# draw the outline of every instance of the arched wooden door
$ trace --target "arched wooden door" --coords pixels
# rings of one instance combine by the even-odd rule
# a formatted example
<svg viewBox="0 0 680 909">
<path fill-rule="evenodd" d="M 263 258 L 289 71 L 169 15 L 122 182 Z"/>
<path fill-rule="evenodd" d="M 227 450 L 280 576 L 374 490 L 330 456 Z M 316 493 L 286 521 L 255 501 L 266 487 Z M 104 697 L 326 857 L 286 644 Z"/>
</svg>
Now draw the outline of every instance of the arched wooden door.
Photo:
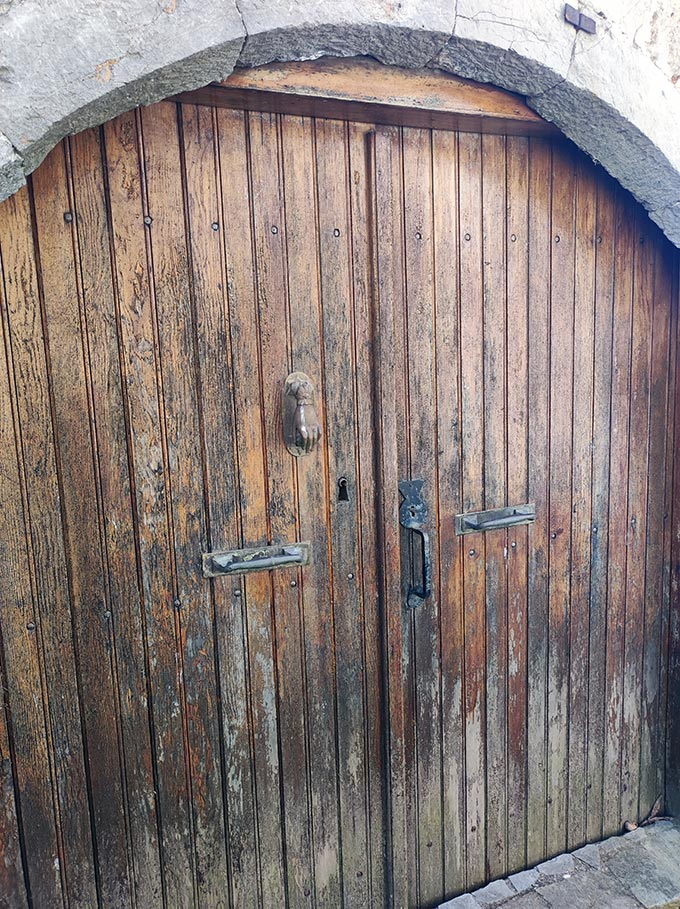
<svg viewBox="0 0 680 909">
<path fill-rule="evenodd" d="M 388 73 L 410 85 L 409 105 L 374 108 L 309 96 L 309 85 L 293 85 L 293 99 L 234 78 L 233 83 L 138 111 L 63 142 L 0 213 L 4 355 L 0 376 L 2 665 L 5 686 L 1 896 L 10 907 L 422 907 L 613 830 L 647 812 L 663 787 L 676 313 L 675 253 L 625 195 L 514 97 L 438 77 L 459 94 L 437 105 L 430 78 Z M 304 371 L 315 385 L 322 444 L 305 457 L 291 457 L 282 434 L 282 388 L 292 371 Z M 309 565 L 208 578 L 201 572 L 204 554 L 309 542 Z M 431 562 L 431 593 L 407 602 L 424 569 L 417 535 L 400 525 L 400 483 L 421 479 Z M 532 504 L 535 522 L 457 535 L 456 515 Z M 340 76 L 358 93 L 351 69 L 336 63 L 320 81 Z M 369 70 L 377 95 L 384 70 Z"/>
</svg>

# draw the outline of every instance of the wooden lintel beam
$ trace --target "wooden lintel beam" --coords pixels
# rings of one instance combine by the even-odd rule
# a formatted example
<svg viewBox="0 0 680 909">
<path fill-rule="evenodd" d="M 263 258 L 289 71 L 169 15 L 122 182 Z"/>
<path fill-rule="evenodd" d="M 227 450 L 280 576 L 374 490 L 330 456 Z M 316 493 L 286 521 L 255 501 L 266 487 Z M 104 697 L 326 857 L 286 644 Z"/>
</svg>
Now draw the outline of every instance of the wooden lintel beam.
<svg viewBox="0 0 680 909">
<path fill-rule="evenodd" d="M 557 136 L 559 131 L 529 108 L 523 98 L 500 89 L 429 69 L 409 70 L 385 66 L 368 58 L 327 58 L 311 61 L 269 64 L 258 68 L 236 70 L 226 81 L 174 96 L 176 101 L 186 103 L 370 122 L 499 134 Z"/>
</svg>

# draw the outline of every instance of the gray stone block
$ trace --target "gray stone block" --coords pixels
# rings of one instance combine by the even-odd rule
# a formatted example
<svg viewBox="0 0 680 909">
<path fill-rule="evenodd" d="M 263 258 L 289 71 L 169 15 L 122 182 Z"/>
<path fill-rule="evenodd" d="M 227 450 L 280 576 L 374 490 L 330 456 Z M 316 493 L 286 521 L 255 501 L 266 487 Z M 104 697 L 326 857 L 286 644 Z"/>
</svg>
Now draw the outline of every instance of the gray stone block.
<svg viewBox="0 0 680 909">
<path fill-rule="evenodd" d="M 537 892 L 552 909 L 639 909 L 639 904 L 620 884 L 602 873 L 594 870 L 573 873 L 568 879 L 561 879 L 551 883 L 539 886 Z"/>
<path fill-rule="evenodd" d="M 541 863 L 536 867 L 541 876 L 557 876 L 572 873 L 575 869 L 575 863 L 571 854 L 565 853 L 545 862 Z"/>
<path fill-rule="evenodd" d="M 439 909 L 480 909 L 479 903 L 469 894 L 464 894 L 439 905 Z"/>
<path fill-rule="evenodd" d="M 665 235 L 672 239 L 680 247 L 680 229 L 680 202 L 676 202 L 666 206 L 649 212 L 650 218 L 658 225 Z"/>
<path fill-rule="evenodd" d="M 244 25 L 233 0 L 162 0 L 158 3 L 138 0 L 109 4 L 93 0 L 72 0 L 47 4 L 40 0 L 27 0 L 11 6 L 3 16 L 0 40 L 2 87 L 0 91 L 0 128 L 11 141 L 29 173 L 64 135 L 92 126 L 140 104 L 148 104 L 178 92 L 227 76 L 232 70 L 244 40 Z"/>
<path fill-rule="evenodd" d="M 549 3 L 526 4 L 522 6 L 511 0 L 498 0 L 491 5 L 480 0 L 459 0 L 453 38 L 436 60 L 439 66 L 465 77 L 486 82 L 491 81 L 525 95 L 532 95 L 546 90 L 566 77 L 569 69 L 576 33 L 564 20 L 561 5 Z"/>
<path fill-rule="evenodd" d="M 529 891 L 517 897 L 507 904 L 509 909 L 545 909 L 548 905 L 544 899 L 539 894 L 534 891 Z"/>
<path fill-rule="evenodd" d="M 455 19 L 455 4 L 429 0 L 416 3 L 390 3 L 374 0 L 358 3 L 347 0 L 320 0 L 293 3 L 288 0 L 238 0 L 248 36 L 238 65 L 251 66 L 276 60 L 313 59 L 323 55 L 351 56 L 368 55 L 388 64 L 411 67 L 425 66 L 433 60 L 451 36 Z"/>
<path fill-rule="evenodd" d="M 568 77 L 551 88 L 528 99 L 529 103 L 537 112 L 557 125 L 580 147 L 598 161 L 649 210 L 655 211 L 680 198 L 680 143 L 677 138 L 676 124 L 680 121 L 680 93 L 667 91 L 667 81 L 660 71 L 638 48 L 622 43 L 616 29 L 611 26 L 597 41 L 579 32 Z"/>
<path fill-rule="evenodd" d="M 498 880 L 474 892 L 474 897 L 481 906 L 486 907 L 493 906 L 515 895 L 515 892 L 505 880 Z"/>
<path fill-rule="evenodd" d="M 0 199 L 7 198 L 19 189 L 26 182 L 21 159 L 16 153 L 11 143 L 4 135 L 0 134 Z"/>
<path fill-rule="evenodd" d="M 646 840 L 623 841 L 620 847 L 602 856 L 602 868 L 633 893 L 644 907 L 654 907 L 664 905 L 671 901 L 680 900 L 680 847 L 673 839 L 665 842 L 662 835 L 656 836 L 650 835 Z"/>
<path fill-rule="evenodd" d="M 594 869 L 599 870 L 601 866 L 600 848 L 598 844 L 587 844 L 587 845 L 576 850 L 573 855 L 580 860 Z"/>
<path fill-rule="evenodd" d="M 508 879 L 509 882 L 515 890 L 519 893 L 525 892 L 535 885 L 539 879 L 539 872 L 535 869 L 531 869 L 512 874 Z"/>
</svg>

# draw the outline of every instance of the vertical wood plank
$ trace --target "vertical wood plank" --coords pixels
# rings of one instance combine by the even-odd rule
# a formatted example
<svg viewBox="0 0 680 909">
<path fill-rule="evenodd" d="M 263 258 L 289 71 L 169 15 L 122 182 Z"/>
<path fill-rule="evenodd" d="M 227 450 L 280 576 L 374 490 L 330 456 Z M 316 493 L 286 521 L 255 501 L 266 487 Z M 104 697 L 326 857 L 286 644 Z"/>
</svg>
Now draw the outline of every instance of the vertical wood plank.
<svg viewBox="0 0 680 909">
<path fill-rule="evenodd" d="M 119 336 L 110 247 L 110 219 L 108 214 L 102 138 L 99 130 L 89 130 L 70 139 L 74 199 L 90 377 L 97 455 L 98 481 L 103 521 L 103 544 L 106 556 L 106 581 L 113 637 L 124 764 L 125 798 L 135 896 L 139 905 L 161 902 L 162 890 L 154 775 L 150 730 L 148 676 L 145 663 L 144 632 L 138 577 L 138 566 L 128 453 L 127 409 L 119 356 Z"/>
<path fill-rule="evenodd" d="M 378 418 L 375 381 L 377 346 L 375 338 L 374 235 L 375 228 L 372 204 L 374 176 L 371 155 L 374 133 L 370 124 L 348 124 L 348 141 L 350 180 L 352 263 L 356 357 L 358 471 L 357 492 L 360 515 L 360 525 L 364 615 L 364 640 L 365 686 L 368 762 L 367 813 L 371 885 L 369 900 L 371 905 L 384 905 L 387 901 L 386 884 L 385 831 L 384 803 L 386 799 L 384 763 L 385 710 L 382 635 L 382 615 L 377 558 L 379 543 L 377 519 L 378 490 L 377 439 Z"/>
<path fill-rule="evenodd" d="M 548 627 L 548 535 L 549 410 L 548 395 L 550 368 L 550 289 L 552 154 L 550 143 L 533 138 L 529 142 L 529 362 L 528 405 L 531 416 L 528 431 L 528 499 L 536 505 L 536 522 L 528 527 L 528 629 L 527 652 L 528 668 L 527 743 L 527 865 L 534 866 L 546 853 L 547 770 L 546 765 Z"/>
<path fill-rule="evenodd" d="M 297 469 L 300 533 L 302 538 L 314 540 L 314 562 L 305 570 L 302 588 L 304 616 L 306 695 L 308 714 L 309 753 L 314 756 L 309 768 L 313 864 L 318 905 L 332 905 L 341 899 L 339 809 L 337 795 L 334 626 L 331 617 L 330 514 L 331 498 L 336 498 L 337 477 L 329 478 L 328 467 L 326 418 L 326 372 L 323 353 L 316 189 L 316 169 L 314 120 L 283 116 L 281 125 L 286 219 L 286 239 L 290 309 L 292 368 L 309 374 L 317 387 L 317 412 L 324 426 L 320 450 L 314 456 L 297 459 Z M 348 477 L 349 496 L 356 496 L 356 477 Z M 313 231 L 316 243 L 309 242 Z"/>
<path fill-rule="evenodd" d="M 678 337 L 680 333 L 680 319 L 678 313 L 680 302 L 679 260 L 676 252 L 674 256 L 672 279 L 672 304 L 674 317 L 672 337 L 675 350 L 675 366 L 673 388 L 674 414 L 671 447 L 673 451 L 673 467 L 670 485 L 671 521 L 671 531 L 666 545 L 669 549 L 671 569 L 668 597 L 667 626 L 664 630 L 667 637 L 665 642 L 667 657 L 667 683 L 665 697 L 665 710 L 662 714 L 666 725 L 663 753 L 663 766 L 658 776 L 665 781 L 664 791 L 666 810 L 677 812 L 680 808 L 680 775 L 677 768 L 677 755 L 680 751 L 680 607 L 680 463 L 680 422 L 677 404 L 678 384 Z"/>
<path fill-rule="evenodd" d="M 506 354 L 507 388 L 507 496 L 509 504 L 528 502 L 528 430 L 530 418 L 528 411 L 529 326 L 528 305 L 529 225 L 528 221 L 529 139 L 507 137 L 507 216 L 505 253 L 507 257 L 507 341 Z M 522 870 L 526 865 L 527 801 L 527 627 L 527 545 L 528 527 L 517 527 L 508 533 L 508 773 L 507 781 L 508 819 L 507 864 L 510 871 Z"/>
<path fill-rule="evenodd" d="M 409 781 L 407 771 L 407 716 L 405 682 L 405 656 L 408 643 L 408 628 L 404 608 L 400 544 L 398 480 L 403 476 L 406 437 L 404 412 L 405 391 L 404 384 L 403 266 L 401 137 L 398 128 L 376 128 L 374 155 L 376 246 L 375 254 L 378 298 L 377 314 L 378 366 L 380 425 L 379 514 L 382 533 L 381 582 L 384 610 L 389 729 L 388 746 L 388 762 L 390 802 L 390 871 L 393 902 L 395 906 L 407 906 L 414 887 L 415 869 L 409 865 Z"/>
<path fill-rule="evenodd" d="M 121 757 L 119 746 L 119 718 L 111 606 L 106 581 L 106 557 L 101 541 L 102 521 L 96 471 L 98 456 L 96 439 L 93 435 L 95 420 L 91 398 L 91 372 L 86 332 L 75 229 L 64 223 L 64 213 L 73 208 L 68 188 L 65 156 L 66 146 L 62 144 L 52 151 L 33 179 L 46 327 L 46 341 L 49 359 L 63 511 L 64 539 L 68 564 L 74 633 L 76 638 L 81 707 L 85 734 L 101 899 L 105 903 L 122 903 L 131 901 Z"/>
<path fill-rule="evenodd" d="M 593 431 L 591 513 L 591 562 L 590 566 L 588 720 L 587 760 L 586 839 L 591 842 L 602 837 L 602 808 L 603 800 L 605 673 L 609 522 L 609 448 L 611 408 L 612 347 L 615 225 L 613 187 L 606 182 L 597 186 L 595 306 L 593 380 Z"/>
<path fill-rule="evenodd" d="M 233 366 L 242 545 L 252 546 L 268 542 L 266 486 L 267 478 L 264 445 L 264 409 L 262 397 L 262 364 L 259 343 L 259 321 L 255 282 L 256 266 L 252 223 L 253 187 L 249 155 L 247 114 L 221 110 L 217 113 L 220 160 L 220 180 L 223 208 Z M 271 587 L 269 577 L 258 573 L 247 579 L 239 588 L 244 596 L 251 697 L 253 769 L 255 779 L 259 885 L 261 906 L 285 905 L 283 826 L 280 786 L 281 768 L 278 744 L 278 725 L 275 677 Z"/>
<path fill-rule="evenodd" d="M 634 242 L 637 246 L 634 282 L 631 350 L 631 392 L 629 442 L 628 503 L 625 627 L 623 677 L 621 818 L 636 823 L 639 819 L 639 797 L 641 706 L 645 620 L 645 552 L 647 544 L 647 507 L 650 429 L 649 425 L 650 389 L 655 266 L 655 253 L 649 231 L 643 223 L 638 222 Z M 659 461 L 650 481 L 663 487 L 663 464 Z"/>
<path fill-rule="evenodd" d="M 0 909 L 23 909 L 28 906 L 21 851 L 20 834 L 15 796 L 14 777 L 10 744 L 7 703 L 3 703 L 0 714 Z M 0 660 L 0 677 L 4 691 L 8 690 L 4 660 Z M 3 428 L 7 425 L 3 422 Z"/>
<path fill-rule="evenodd" d="M 466 842 L 461 833 L 461 821 L 465 812 L 465 749 L 463 715 L 464 650 L 462 569 L 464 540 L 455 535 L 454 516 L 461 512 L 461 476 L 460 299 L 458 265 L 459 232 L 458 211 L 458 138 L 454 132 L 434 131 L 432 137 L 433 169 L 433 224 L 436 354 L 438 494 L 439 504 L 439 542 L 436 569 L 439 573 L 441 640 L 442 806 L 444 893 L 448 895 L 465 889 Z"/>
<path fill-rule="evenodd" d="M 336 488 L 339 477 L 347 477 L 350 499 L 342 504 L 334 494 L 330 499 L 330 530 L 333 616 L 336 664 L 338 757 L 341 849 L 343 878 L 343 898 L 348 905 L 364 905 L 368 899 L 368 888 L 366 796 L 365 681 L 362 633 L 363 603 L 357 577 L 360 567 L 357 503 L 358 474 L 357 467 L 354 328 L 351 265 L 351 226 L 347 188 L 346 127 L 340 121 L 318 120 L 316 124 L 316 148 L 318 191 L 318 217 L 324 365 L 329 380 L 325 385 L 325 402 L 329 484 Z"/>
<path fill-rule="evenodd" d="M 22 190 L 8 201 L 0 228 L 8 327 L 8 342 L 12 355 L 17 404 L 17 441 L 22 453 L 25 482 L 26 521 L 30 542 L 29 567 L 35 585 L 37 604 L 34 628 L 27 629 L 37 638 L 44 675 L 44 683 L 49 694 L 49 741 L 57 807 L 59 852 L 51 856 L 71 906 L 97 906 L 97 893 L 75 653 L 56 461 L 56 455 L 37 266 L 33 244 L 28 190 Z M 59 887 L 48 881 L 55 871 L 51 871 L 35 885 L 46 887 L 46 897 L 59 892 Z M 36 853 L 47 861 L 41 847 Z M 41 823 L 41 814 L 30 826 Z"/>
<path fill-rule="evenodd" d="M 567 830 L 568 742 L 567 732 L 569 719 L 569 626 L 571 538 L 571 464 L 572 442 L 574 302 L 574 242 L 575 164 L 569 152 L 555 148 L 553 155 L 552 222 L 550 348 L 550 479 L 549 522 L 550 538 L 549 578 L 548 726 L 547 733 L 547 854 L 555 854 L 565 850 Z"/>
<path fill-rule="evenodd" d="M 40 666 L 37 635 L 27 627 L 35 624 L 35 605 L 30 572 L 26 570 L 29 559 L 23 478 L 19 461 L 20 441 L 16 432 L 16 400 L 12 401 L 13 383 L 10 379 L 12 366 L 7 325 L 7 310 L 3 279 L 0 283 L 0 311 L 2 315 L 2 343 L 0 347 L 0 485 L 3 495 L 3 507 L 0 511 L 0 598 L 3 604 L 0 637 L 2 652 L 0 665 L 3 694 L 0 718 L 0 886 L 0 905 L 5 909 L 25 909 L 28 905 L 27 884 L 35 899 L 56 906 L 63 905 L 62 886 L 58 868 L 59 849 L 52 786 L 52 763 L 50 759 L 43 670 Z M 22 865 L 20 834 L 24 842 L 26 881 Z M 2 207 L 3 216 L 14 204 L 7 201 Z M 20 793 L 20 801 L 15 802 L 15 791 Z"/>
<path fill-rule="evenodd" d="M 437 434 L 436 333 L 436 305 L 434 297 L 432 146 L 430 131 L 404 128 L 403 135 L 405 263 L 407 324 L 409 411 L 409 436 L 411 477 L 424 480 L 423 495 L 429 509 L 426 529 L 430 535 L 431 553 L 438 553 L 439 523 L 437 453 L 439 442 Z M 414 645 L 413 682 L 415 697 L 417 799 L 419 903 L 428 904 L 443 899 L 442 770 L 440 719 L 441 709 L 440 676 L 440 595 L 438 573 L 435 569 L 432 578 L 432 595 L 414 610 Z M 421 562 L 415 545 L 412 550 L 411 581 L 420 585 Z"/>
<path fill-rule="evenodd" d="M 605 714 L 603 797 L 603 835 L 608 836 L 620 829 L 621 741 L 621 722 L 623 702 L 623 674 L 626 568 L 626 546 L 628 539 L 627 491 L 628 483 L 628 443 L 630 400 L 631 336 L 633 273 L 635 254 L 634 240 L 635 218 L 625 200 L 618 199 L 615 214 L 616 221 L 613 338 L 611 393 L 611 427 L 610 431 L 608 585 L 606 642 Z"/>
<path fill-rule="evenodd" d="M 207 540 L 198 389 L 196 385 L 196 356 L 183 193 L 183 164 L 180 155 L 176 105 L 167 102 L 142 111 L 142 125 L 147 203 L 153 222 L 149 229 L 162 382 L 168 489 L 172 495 L 169 514 L 176 584 L 174 588 L 179 669 L 182 677 L 189 778 L 188 782 L 192 812 L 198 902 L 217 903 L 222 897 L 227 877 L 213 630 L 214 619 L 210 588 L 199 569 L 200 552 L 207 550 Z"/>
<path fill-rule="evenodd" d="M 569 624 L 568 805 L 567 847 L 572 850 L 586 841 L 587 721 L 589 660 L 589 615 L 591 548 L 591 522 L 593 411 L 594 325 L 596 226 L 596 186 L 591 169 L 583 159 L 578 159 L 576 173 L 574 325 L 573 377 L 572 505 L 571 528 L 572 537 Z"/>
<path fill-rule="evenodd" d="M 484 422 L 484 508 L 498 508 L 507 505 L 506 421 L 507 392 L 506 377 L 506 150 L 504 137 L 482 136 L 483 312 L 484 380 L 483 418 Z M 508 669 L 507 556 L 508 535 L 504 529 L 485 533 L 486 605 L 486 672 L 487 876 L 492 879 L 504 876 L 507 866 L 507 673 Z M 474 546 L 478 538 L 471 536 L 470 541 Z"/>
<path fill-rule="evenodd" d="M 484 509 L 484 426 L 480 426 L 480 416 L 484 411 L 484 350 L 482 200 L 482 140 L 478 134 L 459 134 L 460 305 L 461 309 L 460 338 L 461 361 L 462 511 L 477 511 Z M 467 888 L 473 890 L 484 882 L 487 874 L 486 829 L 486 746 L 485 539 L 471 536 L 465 539 L 464 573 L 465 699 L 466 786 L 467 791 L 465 832 L 467 857 Z"/>
<path fill-rule="evenodd" d="M 182 106 L 190 249 L 198 354 L 201 431 L 205 448 L 205 490 L 207 495 L 208 545 L 211 551 L 233 549 L 240 541 L 236 448 L 232 359 L 224 252 L 225 223 L 223 219 L 217 136 L 216 113 L 207 107 Z M 233 906 L 254 907 L 258 905 L 258 880 L 254 784 L 250 738 L 252 719 L 249 709 L 249 685 L 247 661 L 247 632 L 240 578 L 217 578 L 212 585 L 215 613 L 214 634 L 218 658 L 215 668 L 219 676 L 222 775 L 226 812 L 227 855 L 229 862 L 229 890 Z M 246 160 L 242 158 L 239 169 L 231 172 L 236 197 L 247 198 Z M 248 275 L 251 263 L 246 260 L 241 264 Z M 248 209 L 240 216 L 248 222 Z"/>
<path fill-rule="evenodd" d="M 660 713 L 662 696 L 661 673 L 666 674 L 666 659 L 662 634 L 665 600 L 665 589 L 668 579 L 665 534 L 670 523 L 666 514 L 667 475 L 669 427 L 673 423 L 672 402 L 669 397 L 671 370 L 671 352 L 670 337 L 672 310 L 672 268 L 670 251 L 664 243 L 655 255 L 654 289 L 650 328 L 652 336 L 650 387 L 648 482 L 647 499 L 647 539 L 645 543 L 646 576 L 643 639 L 643 672 L 641 682 L 641 709 L 639 798 L 638 815 L 643 818 L 648 816 L 662 790 L 658 778 L 659 754 L 664 718 Z M 648 239 L 653 242 L 660 239 L 653 234 Z"/>
<path fill-rule="evenodd" d="M 671 770 L 671 778 L 666 775 L 666 747 L 670 732 L 669 727 L 674 720 L 668 718 L 667 711 L 669 705 L 670 665 L 675 658 L 669 651 L 670 614 L 673 592 L 672 586 L 673 508 L 674 477 L 673 468 L 675 455 L 674 444 L 676 426 L 678 418 L 677 399 L 678 366 L 677 362 L 678 288 L 678 256 L 674 249 L 669 248 L 666 261 L 667 273 L 664 280 L 668 282 L 670 324 L 669 329 L 669 378 L 667 392 L 666 449 L 664 504 L 663 570 L 662 612 L 660 633 L 661 663 L 659 670 L 659 719 L 657 725 L 656 770 L 656 791 L 664 796 L 665 811 L 671 809 L 669 793 L 672 786 L 677 787 L 680 783 L 677 773 Z"/>
<path fill-rule="evenodd" d="M 195 864 L 191 832 L 192 826 L 185 729 L 185 705 L 181 662 L 176 655 L 182 651 L 175 602 L 176 583 L 172 535 L 169 520 L 170 494 L 156 310 L 153 291 L 153 278 L 145 234 L 152 225 L 144 197 L 137 118 L 129 113 L 106 125 L 105 131 L 112 229 L 112 239 L 122 347 L 121 359 L 126 387 L 131 446 L 130 457 L 134 473 L 135 519 L 141 569 L 141 582 L 153 717 L 154 755 L 161 834 L 164 898 L 173 905 L 186 908 L 194 904 Z"/>
<path fill-rule="evenodd" d="M 249 116 L 253 196 L 253 213 L 262 370 L 263 419 L 268 493 L 268 520 L 272 542 L 290 543 L 297 534 L 297 493 L 292 459 L 281 443 L 281 390 L 290 367 L 290 326 L 286 282 L 285 237 L 280 174 L 278 120 L 275 115 L 254 113 Z M 282 787 L 284 806 L 287 897 L 292 906 L 305 905 L 305 893 L 311 886 L 310 843 L 305 741 L 305 718 L 298 705 L 303 702 L 301 620 L 299 587 L 293 587 L 288 573 L 274 572 L 271 578 L 275 623 L 277 690 L 279 718 L 279 743 L 282 765 Z"/>
</svg>

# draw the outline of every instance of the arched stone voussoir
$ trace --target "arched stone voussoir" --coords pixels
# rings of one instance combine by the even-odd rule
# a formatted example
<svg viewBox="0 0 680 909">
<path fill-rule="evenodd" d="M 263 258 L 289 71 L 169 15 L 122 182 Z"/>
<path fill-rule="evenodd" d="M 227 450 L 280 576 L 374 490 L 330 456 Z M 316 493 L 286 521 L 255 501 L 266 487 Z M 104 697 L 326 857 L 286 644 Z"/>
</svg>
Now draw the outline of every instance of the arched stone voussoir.
<svg viewBox="0 0 680 909">
<path fill-rule="evenodd" d="M 23 162 L 6 136 L 0 134 L 0 199 L 4 199 L 14 194 L 25 182 Z"/>
<path fill-rule="evenodd" d="M 242 14 L 247 36 L 238 61 L 238 66 L 255 66 L 274 61 L 308 60 L 324 56 L 371 56 L 384 63 L 402 67 L 425 67 L 433 61 L 452 36 L 456 17 L 455 3 L 445 3 L 440 0 L 403 0 L 397 3 L 386 0 L 304 0 L 298 3 L 287 0 L 239 0 L 239 9 Z"/>
<path fill-rule="evenodd" d="M 474 80 L 492 83 L 523 95 L 539 114 L 551 121 L 633 193 L 676 246 L 680 246 L 680 95 L 668 77 L 618 23 L 596 14 L 597 34 L 578 32 L 564 20 L 563 0 L 449 0 L 175 0 L 121 0 L 115 5 L 92 0 L 5 0 L 0 10 L 0 199 L 12 194 L 62 136 L 105 121 L 126 110 L 227 77 L 235 65 L 252 66 L 267 62 L 312 59 L 322 56 L 371 56 L 389 65 L 438 68 Z M 653 7 L 667 0 L 651 0 Z"/>
<path fill-rule="evenodd" d="M 0 130 L 11 143 L 27 175 L 64 136 L 100 123 L 139 105 L 152 103 L 179 91 L 198 87 L 230 75 L 245 38 L 244 24 L 233 0 L 123 0 L 114 4 L 91 0 L 56 0 L 48 5 L 42 0 L 8 0 L 0 5 Z M 5 196 L 12 185 L 12 164 L 4 159 L 0 146 L 0 188 Z"/>
<path fill-rule="evenodd" d="M 433 65 L 460 76 L 494 84 L 525 96 L 528 104 L 601 165 L 646 208 L 652 218 L 676 246 L 680 246 L 680 94 L 654 62 L 613 23 L 601 18 L 595 35 L 575 31 L 564 21 L 562 4 L 543 4 L 536 19 L 532 14 L 535 4 L 526 3 L 527 14 L 522 27 L 522 14 L 507 12 L 507 21 L 499 12 L 472 12 L 481 5 L 475 0 L 462 0 L 460 5 L 470 9 L 470 17 L 459 17 L 451 40 L 442 50 Z M 505 4 L 487 4 L 495 9 Z"/>
</svg>

